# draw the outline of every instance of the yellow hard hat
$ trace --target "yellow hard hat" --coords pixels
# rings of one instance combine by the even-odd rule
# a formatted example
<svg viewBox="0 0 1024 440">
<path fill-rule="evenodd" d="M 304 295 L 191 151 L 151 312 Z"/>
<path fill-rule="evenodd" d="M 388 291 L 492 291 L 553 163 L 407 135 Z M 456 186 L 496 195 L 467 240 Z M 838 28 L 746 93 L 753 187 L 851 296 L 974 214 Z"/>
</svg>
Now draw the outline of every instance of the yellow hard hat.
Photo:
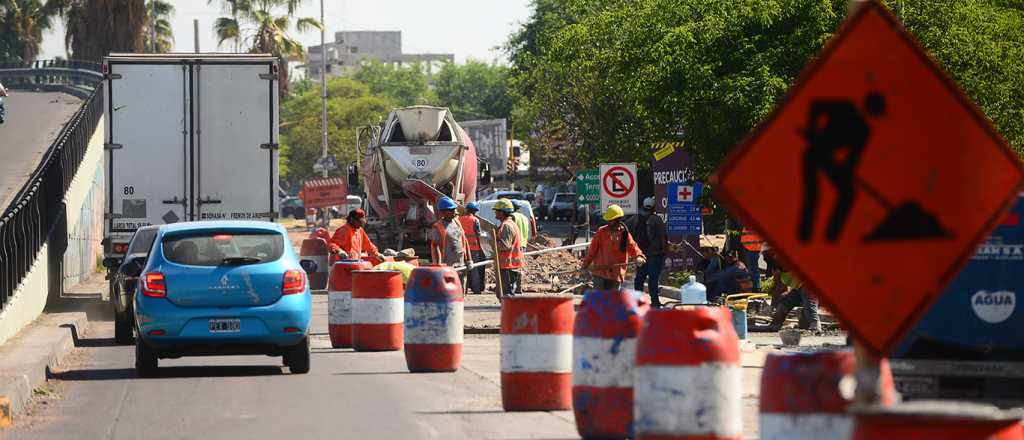
<svg viewBox="0 0 1024 440">
<path fill-rule="evenodd" d="M 611 204 L 608 208 L 603 215 L 604 221 L 611 221 L 620 218 L 624 216 L 624 212 L 621 207 L 615 204 Z"/>
<path fill-rule="evenodd" d="M 514 212 L 514 207 L 511 201 L 505 198 L 501 198 L 494 204 L 493 210 L 498 211 L 503 211 L 509 213 Z"/>
</svg>

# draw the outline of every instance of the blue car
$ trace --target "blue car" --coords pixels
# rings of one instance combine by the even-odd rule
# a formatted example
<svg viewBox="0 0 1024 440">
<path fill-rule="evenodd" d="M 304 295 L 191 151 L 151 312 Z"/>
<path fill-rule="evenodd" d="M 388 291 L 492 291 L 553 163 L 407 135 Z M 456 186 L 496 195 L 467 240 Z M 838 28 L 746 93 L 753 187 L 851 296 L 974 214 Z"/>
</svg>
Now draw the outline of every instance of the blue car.
<svg viewBox="0 0 1024 440">
<path fill-rule="evenodd" d="M 283 363 L 292 373 L 303 374 L 309 372 L 310 360 L 308 333 L 311 316 L 311 296 L 305 271 L 316 271 L 313 261 L 300 262 L 287 237 L 286 231 L 280 224 L 265 222 L 232 221 L 228 222 L 190 222 L 162 226 L 157 233 L 134 294 L 134 311 L 136 326 L 136 370 L 141 377 L 156 374 L 159 359 L 186 356 L 242 355 L 261 354 L 283 357 Z"/>
</svg>

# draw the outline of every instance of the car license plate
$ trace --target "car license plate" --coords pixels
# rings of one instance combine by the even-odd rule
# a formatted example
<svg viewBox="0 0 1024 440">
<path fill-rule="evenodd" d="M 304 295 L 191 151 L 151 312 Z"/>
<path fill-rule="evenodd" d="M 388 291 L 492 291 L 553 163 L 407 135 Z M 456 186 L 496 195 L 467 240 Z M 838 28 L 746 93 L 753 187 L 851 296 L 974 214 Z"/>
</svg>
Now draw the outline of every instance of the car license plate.
<svg viewBox="0 0 1024 440">
<path fill-rule="evenodd" d="M 209 331 L 212 333 L 231 333 L 240 331 L 240 319 L 211 319 L 209 322 Z"/>
</svg>

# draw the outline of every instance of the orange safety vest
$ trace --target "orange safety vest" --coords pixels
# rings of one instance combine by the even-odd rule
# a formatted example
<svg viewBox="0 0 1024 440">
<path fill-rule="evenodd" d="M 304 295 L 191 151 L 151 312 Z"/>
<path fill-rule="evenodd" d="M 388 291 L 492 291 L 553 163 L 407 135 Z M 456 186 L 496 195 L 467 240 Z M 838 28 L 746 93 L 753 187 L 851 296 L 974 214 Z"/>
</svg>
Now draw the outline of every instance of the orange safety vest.
<svg viewBox="0 0 1024 440">
<path fill-rule="evenodd" d="M 467 214 L 458 217 L 459 221 L 463 228 L 467 239 L 468 245 L 470 251 L 480 251 L 482 250 L 477 233 L 476 232 L 479 224 L 479 220 L 475 215 Z"/>
<path fill-rule="evenodd" d="M 750 252 L 761 252 L 764 244 L 764 242 L 758 234 L 747 228 L 743 228 L 741 235 L 741 245 Z"/>
<path fill-rule="evenodd" d="M 510 251 L 499 251 L 498 256 L 499 268 L 504 269 L 520 269 L 524 267 L 524 263 L 525 257 L 522 248 L 522 237 L 518 227 L 511 216 L 506 218 L 506 222 L 510 223 L 513 230 L 513 243 Z M 500 233 L 500 229 L 495 233 Z"/>
</svg>

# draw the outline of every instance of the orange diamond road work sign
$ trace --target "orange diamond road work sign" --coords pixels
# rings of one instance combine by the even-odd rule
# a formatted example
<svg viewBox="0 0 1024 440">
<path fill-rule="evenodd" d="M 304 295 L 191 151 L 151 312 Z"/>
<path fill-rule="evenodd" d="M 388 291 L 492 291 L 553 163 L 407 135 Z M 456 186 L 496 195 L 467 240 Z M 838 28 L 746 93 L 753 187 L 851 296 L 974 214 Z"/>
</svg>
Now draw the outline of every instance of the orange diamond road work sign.
<svg viewBox="0 0 1024 440">
<path fill-rule="evenodd" d="M 340 177 L 327 177 L 325 178 L 315 178 L 309 179 L 304 182 L 302 193 L 302 197 L 305 208 L 321 208 L 346 204 L 347 200 L 347 187 L 344 179 Z"/>
<path fill-rule="evenodd" d="M 761 234 L 778 256 L 860 341 L 877 354 L 886 354 L 936 299 L 1016 198 L 1022 182 L 1022 163 L 985 117 L 885 7 L 873 1 L 858 9 L 806 70 L 773 114 L 728 156 L 714 176 L 718 194 L 739 218 Z"/>
</svg>

